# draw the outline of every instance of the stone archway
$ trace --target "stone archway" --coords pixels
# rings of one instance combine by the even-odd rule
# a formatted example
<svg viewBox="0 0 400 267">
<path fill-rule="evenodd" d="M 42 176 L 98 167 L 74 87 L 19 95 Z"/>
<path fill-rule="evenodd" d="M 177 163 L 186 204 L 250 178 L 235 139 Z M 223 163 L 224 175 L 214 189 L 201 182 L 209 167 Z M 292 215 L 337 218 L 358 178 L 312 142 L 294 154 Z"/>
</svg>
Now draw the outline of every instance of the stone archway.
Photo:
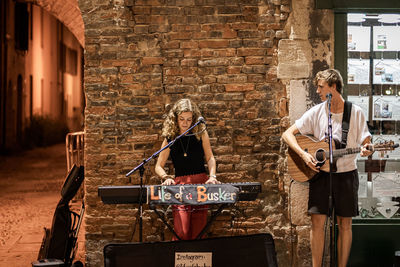
<svg viewBox="0 0 400 267">
<path fill-rule="evenodd" d="M 30 2 L 41 7 L 50 13 L 65 25 L 74 35 L 82 47 L 84 48 L 85 44 L 84 35 L 84 24 L 79 6 L 77 0 L 32 0 L 28 2 Z"/>
</svg>

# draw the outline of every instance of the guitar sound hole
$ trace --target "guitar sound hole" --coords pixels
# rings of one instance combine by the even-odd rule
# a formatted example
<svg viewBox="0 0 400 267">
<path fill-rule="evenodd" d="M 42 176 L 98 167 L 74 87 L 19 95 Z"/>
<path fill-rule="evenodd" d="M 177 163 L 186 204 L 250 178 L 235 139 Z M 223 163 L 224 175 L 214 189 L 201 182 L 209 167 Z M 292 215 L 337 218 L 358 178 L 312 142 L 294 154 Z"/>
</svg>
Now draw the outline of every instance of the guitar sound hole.
<svg viewBox="0 0 400 267">
<path fill-rule="evenodd" d="M 326 158 L 325 155 L 325 151 L 322 149 L 320 149 L 316 151 L 315 157 L 318 162 L 325 162 Z"/>
</svg>

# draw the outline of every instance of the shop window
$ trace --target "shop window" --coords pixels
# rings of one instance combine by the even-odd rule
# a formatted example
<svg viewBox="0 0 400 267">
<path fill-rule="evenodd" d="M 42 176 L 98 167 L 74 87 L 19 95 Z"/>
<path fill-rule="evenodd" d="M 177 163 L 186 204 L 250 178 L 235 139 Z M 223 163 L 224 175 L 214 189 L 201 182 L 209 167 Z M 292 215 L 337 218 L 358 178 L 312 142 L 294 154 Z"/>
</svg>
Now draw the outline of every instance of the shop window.
<svg viewBox="0 0 400 267">
<path fill-rule="evenodd" d="M 343 75 L 347 78 L 346 95 L 348 100 L 356 104 L 362 108 L 368 121 L 369 129 L 373 136 L 373 143 L 391 150 L 391 144 L 400 144 L 400 14 L 385 14 L 347 13 L 347 75 Z M 376 152 L 367 159 L 358 157 L 358 166 L 360 182 L 359 192 L 360 218 L 400 219 L 399 203 L 400 199 L 400 148 L 383 152 Z"/>
</svg>

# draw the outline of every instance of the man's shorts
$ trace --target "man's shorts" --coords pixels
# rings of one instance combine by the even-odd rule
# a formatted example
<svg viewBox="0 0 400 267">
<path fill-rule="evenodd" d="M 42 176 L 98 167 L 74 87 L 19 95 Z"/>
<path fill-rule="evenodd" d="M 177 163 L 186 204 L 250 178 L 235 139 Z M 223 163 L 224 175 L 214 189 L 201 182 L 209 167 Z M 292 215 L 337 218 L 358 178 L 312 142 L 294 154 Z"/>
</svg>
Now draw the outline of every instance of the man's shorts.
<svg viewBox="0 0 400 267">
<path fill-rule="evenodd" d="M 346 217 L 353 217 L 358 215 L 358 189 L 359 185 L 358 174 L 358 170 L 341 173 L 332 173 L 332 191 L 334 212 L 337 216 Z M 309 191 L 308 212 L 311 214 L 324 214 L 329 215 L 329 173 L 321 171 L 312 178 L 309 182 Z"/>
</svg>

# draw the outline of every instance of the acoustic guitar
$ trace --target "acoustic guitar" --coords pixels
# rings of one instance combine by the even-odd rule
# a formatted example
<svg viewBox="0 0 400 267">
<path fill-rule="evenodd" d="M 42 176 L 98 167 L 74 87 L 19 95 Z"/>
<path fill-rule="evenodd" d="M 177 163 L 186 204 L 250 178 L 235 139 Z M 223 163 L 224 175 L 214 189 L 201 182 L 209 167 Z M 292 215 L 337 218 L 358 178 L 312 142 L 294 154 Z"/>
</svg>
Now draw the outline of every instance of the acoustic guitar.
<svg viewBox="0 0 400 267">
<path fill-rule="evenodd" d="M 316 140 L 313 136 L 296 135 L 296 139 L 300 147 L 305 151 L 311 154 L 316 160 L 318 165 L 322 171 L 328 172 L 330 171 L 329 156 L 329 146 L 328 142 Z M 305 182 L 311 179 L 317 172 L 316 172 L 306 165 L 302 158 L 293 150 L 289 146 L 288 153 L 288 165 L 289 173 L 294 180 L 301 182 Z M 333 172 L 336 172 L 336 163 L 337 159 L 345 155 L 356 154 L 361 151 L 361 147 L 355 148 L 334 149 L 338 145 L 334 145 L 333 158 Z M 377 144 L 371 144 L 369 150 L 374 151 L 388 151 L 393 150 L 400 146 L 392 141 L 386 141 L 388 142 Z"/>
</svg>

